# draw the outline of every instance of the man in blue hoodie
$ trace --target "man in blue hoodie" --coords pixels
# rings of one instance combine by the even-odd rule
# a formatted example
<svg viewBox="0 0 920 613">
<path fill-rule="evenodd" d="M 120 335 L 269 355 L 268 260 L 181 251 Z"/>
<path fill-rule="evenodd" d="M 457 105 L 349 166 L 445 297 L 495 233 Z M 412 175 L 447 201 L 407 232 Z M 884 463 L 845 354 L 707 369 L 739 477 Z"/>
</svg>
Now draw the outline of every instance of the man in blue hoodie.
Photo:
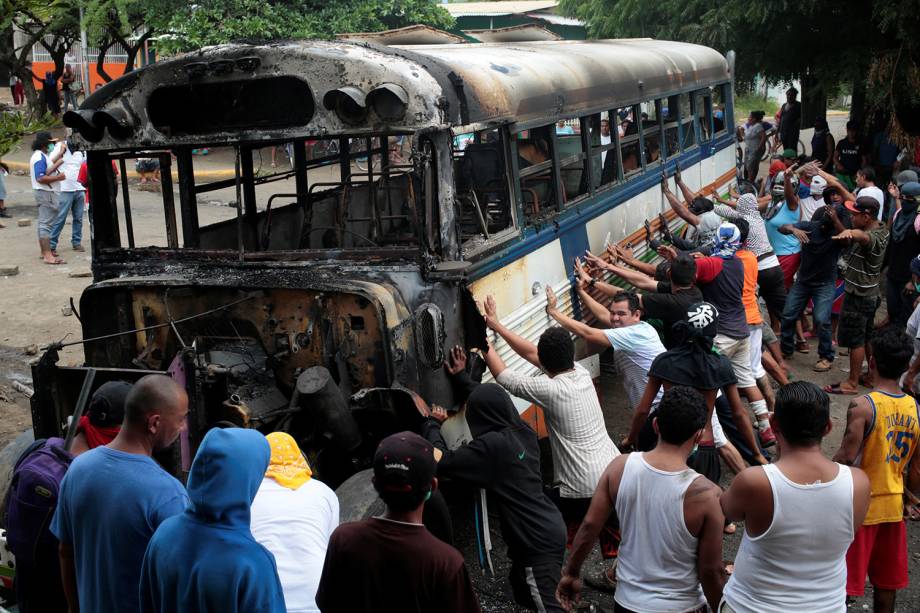
<svg viewBox="0 0 920 613">
<path fill-rule="evenodd" d="M 144 557 L 139 588 L 140 610 L 144 613 L 203 613 L 286 612 L 284 598 L 273 555 L 255 540 L 250 531 L 250 508 L 270 461 L 270 447 L 264 436 L 256 430 L 230 428 L 210 430 L 202 441 L 191 467 L 188 483 L 189 507 L 185 512 L 164 522 L 153 535 Z"/>
</svg>

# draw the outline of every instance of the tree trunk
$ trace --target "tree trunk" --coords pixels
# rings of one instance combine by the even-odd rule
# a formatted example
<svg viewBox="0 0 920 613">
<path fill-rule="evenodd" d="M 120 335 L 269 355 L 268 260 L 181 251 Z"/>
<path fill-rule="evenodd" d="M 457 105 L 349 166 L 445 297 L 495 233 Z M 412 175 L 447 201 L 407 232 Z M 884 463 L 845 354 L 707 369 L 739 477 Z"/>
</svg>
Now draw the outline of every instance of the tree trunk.
<svg viewBox="0 0 920 613">
<path fill-rule="evenodd" d="M 813 72 L 809 72 L 801 78 L 802 94 L 802 128 L 805 129 L 814 125 L 815 118 L 826 118 L 827 100 L 827 94 L 825 90 L 821 85 Z"/>
<path fill-rule="evenodd" d="M 865 122 L 867 111 L 866 78 L 862 75 L 854 78 L 852 85 L 852 94 L 850 114 L 850 119 L 859 122 L 862 126 Z"/>
<path fill-rule="evenodd" d="M 114 40 L 107 38 L 100 47 L 99 53 L 97 57 L 96 68 L 97 74 L 107 83 L 113 81 L 112 77 L 107 74 L 104 67 L 104 63 L 107 52 L 114 44 Z"/>
</svg>

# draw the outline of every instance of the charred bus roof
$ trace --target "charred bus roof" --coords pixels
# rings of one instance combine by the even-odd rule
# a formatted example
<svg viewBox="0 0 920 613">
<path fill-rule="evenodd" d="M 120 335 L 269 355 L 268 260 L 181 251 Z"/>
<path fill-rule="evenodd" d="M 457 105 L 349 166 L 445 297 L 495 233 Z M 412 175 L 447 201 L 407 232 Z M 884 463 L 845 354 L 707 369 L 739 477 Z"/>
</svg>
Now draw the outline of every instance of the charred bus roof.
<svg viewBox="0 0 920 613">
<path fill-rule="evenodd" d="M 65 123 L 80 135 L 79 145 L 87 150 L 124 150 L 211 143 L 263 142 L 315 138 L 340 134 L 410 133 L 446 127 L 508 122 L 521 122 L 553 115 L 570 115 L 595 108 L 610 107 L 611 97 L 624 104 L 697 84 L 701 87 L 730 76 L 728 62 L 717 52 L 704 46 L 646 39 L 566 41 L 388 47 L 364 43 L 309 41 L 257 46 L 237 44 L 213 47 L 145 67 L 114 81 L 87 98 L 79 112 L 65 114 Z"/>
</svg>

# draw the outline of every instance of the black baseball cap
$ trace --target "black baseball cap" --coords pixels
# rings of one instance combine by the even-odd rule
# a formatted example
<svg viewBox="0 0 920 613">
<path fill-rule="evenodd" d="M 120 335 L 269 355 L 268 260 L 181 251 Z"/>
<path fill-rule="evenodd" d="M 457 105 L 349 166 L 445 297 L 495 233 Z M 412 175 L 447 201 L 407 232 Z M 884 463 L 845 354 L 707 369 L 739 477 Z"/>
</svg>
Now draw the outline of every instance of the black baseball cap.
<svg viewBox="0 0 920 613">
<path fill-rule="evenodd" d="M 863 196 L 865 197 L 858 197 L 855 202 L 847 201 L 843 205 L 852 212 L 861 213 L 865 213 L 871 215 L 877 215 L 879 208 L 879 203 L 874 197 Z"/>
<path fill-rule="evenodd" d="M 125 405 L 128 394 L 132 390 L 132 385 L 123 381 L 109 381 L 99 387 L 93 395 L 86 411 L 90 421 L 94 426 L 108 427 L 121 425 L 124 419 Z"/>
<path fill-rule="evenodd" d="M 35 137 L 33 145 L 35 148 L 47 146 L 48 144 L 58 142 L 58 139 L 54 138 L 49 131 L 40 131 L 35 134 Z"/>
<path fill-rule="evenodd" d="M 434 455 L 434 448 L 432 444 L 417 434 L 405 431 L 386 437 L 379 445 L 376 451 L 373 464 L 375 489 L 382 493 L 414 494 L 430 490 L 431 482 L 435 475 L 437 466 Z"/>
</svg>

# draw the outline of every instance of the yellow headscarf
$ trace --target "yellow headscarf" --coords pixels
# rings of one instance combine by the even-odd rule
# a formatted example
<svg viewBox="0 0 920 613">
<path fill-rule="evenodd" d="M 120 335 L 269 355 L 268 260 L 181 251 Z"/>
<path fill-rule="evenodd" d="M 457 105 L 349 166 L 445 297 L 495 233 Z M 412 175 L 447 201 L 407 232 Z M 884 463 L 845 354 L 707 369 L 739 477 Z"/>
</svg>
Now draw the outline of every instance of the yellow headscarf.
<svg viewBox="0 0 920 613">
<path fill-rule="evenodd" d="M 293 490 L 297 489 L 311 478 L 312 472 L 296 442 L 289 434 L 282 432 L 273 432 L 266 436 L 271 448 L 271 455 L 270 464 L 264 476 L 274 479 L 279 485 Z"/>
</svg>

